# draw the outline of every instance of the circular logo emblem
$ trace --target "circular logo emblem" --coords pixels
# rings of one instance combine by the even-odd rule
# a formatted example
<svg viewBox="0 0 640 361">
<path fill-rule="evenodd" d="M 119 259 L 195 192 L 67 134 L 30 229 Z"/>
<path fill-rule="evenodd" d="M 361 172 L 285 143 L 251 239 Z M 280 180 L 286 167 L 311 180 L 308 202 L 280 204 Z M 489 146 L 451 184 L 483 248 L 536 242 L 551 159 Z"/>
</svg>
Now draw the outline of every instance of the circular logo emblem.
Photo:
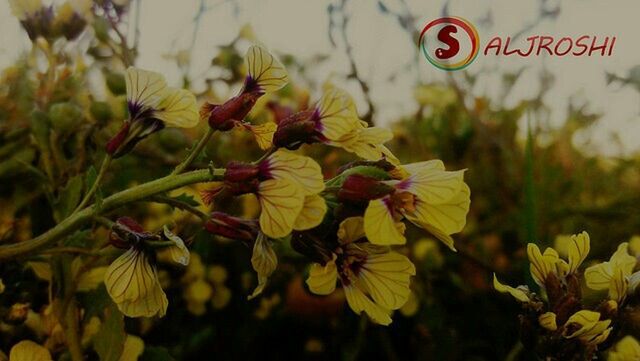
<svg viewBox="0 0 640 361">
<path fill-rule="evenodd" d="M 429 22 L 422 30 L 419 41 L 419 45 L 422 52 L 428 61 L 433 65 L 443 70 L 449 71 L 458 70 L 465 68 L 475 59 L 478 54 L 479 48 L 479 36 L 475 27 L 468 21 L 459 17 L 442 17 Z"/>
</svg>

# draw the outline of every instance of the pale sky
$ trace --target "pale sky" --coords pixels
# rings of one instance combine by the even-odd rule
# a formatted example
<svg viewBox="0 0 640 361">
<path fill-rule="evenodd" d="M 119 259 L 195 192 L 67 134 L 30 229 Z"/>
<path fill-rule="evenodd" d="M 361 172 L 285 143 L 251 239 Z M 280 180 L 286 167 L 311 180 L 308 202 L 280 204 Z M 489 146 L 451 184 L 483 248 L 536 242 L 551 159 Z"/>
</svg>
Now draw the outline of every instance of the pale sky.
<svg viewBox="0 0 640 361">
<path fill-rule="evenodd" d="M 557 78 L 544 100 L 551 108 L 549 127 L 558 127 L 566 117 L 569 99 L 603 115 L 601 121 L 573 140 L 588 152 L 614 155 L 640 152 L 640 94 L 632 88 L 606 84 L 605 71 L 625 76 L 631 67 L 640 63 L 640 48 L 638 41 L 637 16 L 640 12 L 640 2 L 636 0 L 603 1 L 593 0 L 568 0 L 560 2 L 561 12 L 556 20 L 544 21 L 524 34 L 523 38 L 533 35 L 573 36 L 592 35 L 618 37 L 612 57 L 568 57 L 560 58 L 538 57 L 524 58 L 485 57 L 481 54 L 466 70 L 479 77 L 472 94 L 486 96 L 509 106 L 533 97 L 539 89 L 539 72 L 544 68 Z M 328 22 L 327 7 L 332 1 L 312 0 L 207 0 L 210 10 L 203 15 L 193 55 L 192 75 L 199 74 L 207 67 L 215 53 L 215 46 L 227 43 L 233 39 L 242 25 L 251 24 L 260 41 L 275 52 L 288 53 L 304 59 L 317 54 L 330 54 L 330 59 L 309 75 L 320 84 L 333 73 L 346 74 L 349 68 L 340 43 L 338 49 L 333 48 L 327 36 Z M 413 86 L 418 80 L 429 81 L 445 80 L 445 73 L 429 64 L 421 55 L 418 69 L 403 73 L 391 83 L 388 77 L 412 61 L 417 47 L 400 27 L 395 18 L 381 14 L 374 0 L 350 0 L 348 7 L 352 17 L 348 30 L 359 71 L 372 87 L 371 95 L 377 106 L 376 120 L 378 124 L 386 124 L 400 115 L 413 113 L 417 106 L 413 98 Z M 174 62 L 164 59 L 162 54 L 190 47 L 194 19 L 200 0 L 141 0 L 141 47 L 136 66 L 162 72 L 170 83 L 178 84 L 180 74 Z M 509 0 L 455 0 L 449 2 L 449 14 L 469 19 L 478 29 L 482 44 L 495 35 L 508 36 L 517 32 L 536 19 L 539 8 L 539 0 Z M 7 1 L 0 4 L 0 68 L 9 65 L 23 51 L 29 48 L 28 39 L 10 13 Z M 440 16 L 445 1 L 406 0 L 420 27 Z M 502 99 L 499 79 L 505 71 L 513 71 L 526 68 L 511 92 Z M 352 83 L 338 83 L 352 92 L 364 110 L 364 104 L 357 85 Z M 385 0 L 391 10 L 401 10 L 400 0 Z M 492 26 L 481 25 L 490 11 Z M 612 136 L 620 137 L 623 148 L 612 142 Z M 547 1 L 549 9 L 556 7 L 557 1 Z"/>
</svg>

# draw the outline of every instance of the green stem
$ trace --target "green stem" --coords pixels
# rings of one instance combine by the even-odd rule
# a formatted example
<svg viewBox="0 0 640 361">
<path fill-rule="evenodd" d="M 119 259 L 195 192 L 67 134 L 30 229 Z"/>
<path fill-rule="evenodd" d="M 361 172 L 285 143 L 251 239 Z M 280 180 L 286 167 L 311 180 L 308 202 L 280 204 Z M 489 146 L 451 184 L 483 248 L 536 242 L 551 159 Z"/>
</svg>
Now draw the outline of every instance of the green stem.
<svg viewBox="0 0 640 361">
<path fill-rule="evenodd" d="M 147 201 L 155 203 L 162 203 L 181 210 L 186 211 L 200 218 L 201 220 L 206 221 L 209 219 L 209 215 L 190 205 L 177 199 L 169 197 L 161 196 L 153 196 L 141 201 Z"/>
<path fill-rule="evenodd" d="M 196 145 L 191 151 L 188 155 L 187 158 L 176 167 L 171 174 L 173 175 L 182 173 L 198 156 L 204 148 L 208 142 L 215 131 L 213 128 L 208 127 L 207 131 L 200 139 Z"/>
<path fill-rule="evenodd" d="M 96 215 L 103 214 L 127 204 L 191 184 L 223 180 L 224 169 L 201 169 L 178 175 L 171 175 L 121 191 L 104 199 L 99 210 L 92 206 L 85 208 L 67 218 L 46 232 L 30 240 L 0 247 L 0 261 L 24 255 L 43 248 L 71 233 L 93 219 Z"/>
<path fill-rule="evenodd" d="M 103 160 L 98 174 L 93 184 L 80 203 L 76 208 L 73 213 L 75 213 L 84 208 L 91 199 L 98 189 L 101 182 L 110 164 L 112 159 L 111 155 L 107 154 Z"/>
</svg>

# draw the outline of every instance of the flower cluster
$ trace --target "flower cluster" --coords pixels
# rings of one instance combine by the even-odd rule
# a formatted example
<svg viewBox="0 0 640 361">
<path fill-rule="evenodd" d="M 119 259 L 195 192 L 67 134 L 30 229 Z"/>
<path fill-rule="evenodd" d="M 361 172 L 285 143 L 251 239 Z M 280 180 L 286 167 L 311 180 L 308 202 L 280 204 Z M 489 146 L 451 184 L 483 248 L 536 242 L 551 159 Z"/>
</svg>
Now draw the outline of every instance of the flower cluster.
<svg viewBox="0 0 640 361">
<path fill-rule="evenodd" d="M 205 104 L 200 113 L 216 131 L 227 131 L 238 126 L 253 131 L 260 146 L 269 152 L 256 162 L 229 162 L 224 173 L 224 183 L 207 192 L 203 198 L 208 203 L 221 193 L 233 196 L 254 194 L 260 207 L 258 219 L 243 219 L 221 212 L 214 212 L 204 228 L 213 234 L 243 241 L 252 245 L 253 253 L 251 263 L 258 276 L 258 285 L 250 298 L 257 296 L 265 289 L 269 277 L 277 268 L 277 256 L 273 246 L 277 242 L 290 240 L 292 247 L 313 261 L 307 282 L 310 292 L 324 296 L 333 292 L 339 279 L 350 307 L 357 313 L 365 312 L 376 324 L 390 324 L 392 311 L 401 308 L 410 296 L 410 277 L 415 274 L 415 268 L 408 258 L 388 246 L 405 244 L 406 220 L 434 235 L 455 251 L 451 235 L 462 230 L 469 207 L 470 191 L 463 179 L 464 171 L 446 171 L 443 162 L 436 160 L 403 165 L 384 144 L 393 137 L 389 130 L 373 127 L 358 118 L 353 100 L 347 93 L 329 84 L 318 102 L 310 108 L 280 116 L 276 123 L 261 124 L 259 132 L 243 120 L 260 96 L 284 86 L 287 76 L 281 64 L 263 48 L 254 46 L 249 49 L 245 62 L 249 73 L 239 94 L 220 105 Z M 334 178 L 325 181 L 320 165 L 311 158 L 295 152 L 301 145 L 319 143 L 341 148 L 362 158 L 342 168 Z"/>
<path fill-rule="evenodd" d="M 557 250 L 548 248 L 542 253 L 537 245 L 530 243 L 527 248 L 531 275 L 533 279 L 543 292 L 543 297 L 534 293 L 526 286 L 512 287 L 502 284 L 494 274 L 494 286 L 497 291 L 509 294 L 522 303 L 525 313 L 521 319 L 523 342 L 542 356 L 549 356 L 553 355 L 559 359 L 591 359 L 601 344 L 609 341 L 613 334 L 621 333 L 619 321 L 627 303 L 628 298 L 633 296 L 639 283 L 640 271 L 632 273 L 637 264 L 637 258 L 629 254 L 629 244 L 625 242 L 620 245 L 609 261 L 589 266 L 582 274 L 580 267 L 587 257 L 590 250 L 590 236 L 585 232 L 571 236 L 568 244 L 566 260 L 561 258 Z M 588 288 L 595 291 L 607 291 L 607 297 L 593 307 L 588 306 L 583 296 L 582 281 L 583 277 Z M 621 347 L 621 355 L 626 352 L 633 352 L 632 342 L 628 340 Z"/>
</svg>

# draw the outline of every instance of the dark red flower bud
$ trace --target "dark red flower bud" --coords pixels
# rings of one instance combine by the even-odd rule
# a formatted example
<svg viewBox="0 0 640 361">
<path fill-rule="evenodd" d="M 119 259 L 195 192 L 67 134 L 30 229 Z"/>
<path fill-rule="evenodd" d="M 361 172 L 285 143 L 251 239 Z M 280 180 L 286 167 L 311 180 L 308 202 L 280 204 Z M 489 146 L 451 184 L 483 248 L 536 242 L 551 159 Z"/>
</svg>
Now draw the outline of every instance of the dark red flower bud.
<svg viewBox="0 0 640 361">
<path fill-rule="evenodd" d="M 207 103 L 204 104 L 200 112 L 201 117 L 207 119 L 210 127 L 216 130 L 223 131 L 229 131 L 239 122 L 243 120 L 251 110 L 257 101 L 263 94 L 262 92 L 252 91 L 244 91 L 236 96 L 219 105 Z"/>
<path fill-rule="evenodd" d="M 232 183 L 239 182 L 249 181 L 257 177 L 259 173 L 259 166 L 241 162 L 232 161 L 227 164 L 226 170 L 224 176 L 224 181 Z"/>
<path fill-rule="evenodd" d="M 204 228 L 210 233 L 227 238 L 250 242 L 254 241 L 258 234 L 259 230 L 258 222 L 253 219 L 245 219 L 228 215 L 228 214 L 221 212 L 213 212 L 210 219 L 205 223 Z"/>
<path fill-rule="evenodd" d="M 283 147 L 289 149 L 297 149 L 303 144 L 310 144 L 320 142 L 325 140 L 321 133 L 318 132 L 316 128 L 317 124 L 314 119 L 316 112 L 315 108 L 294 113 L 280 122 L 273 138 L 273 144 L 277 147 Z"/>
<path fill-rule="evenodd" d="M 383 197 L 394 192 L 396 188 L 383 183 L 375 178 L 358 174 L 354 174 L 348 176 L 343 183 L 341 188 L 338 193 L 338 197 L 341 201 L 364 202 Z"/>
</svg>

